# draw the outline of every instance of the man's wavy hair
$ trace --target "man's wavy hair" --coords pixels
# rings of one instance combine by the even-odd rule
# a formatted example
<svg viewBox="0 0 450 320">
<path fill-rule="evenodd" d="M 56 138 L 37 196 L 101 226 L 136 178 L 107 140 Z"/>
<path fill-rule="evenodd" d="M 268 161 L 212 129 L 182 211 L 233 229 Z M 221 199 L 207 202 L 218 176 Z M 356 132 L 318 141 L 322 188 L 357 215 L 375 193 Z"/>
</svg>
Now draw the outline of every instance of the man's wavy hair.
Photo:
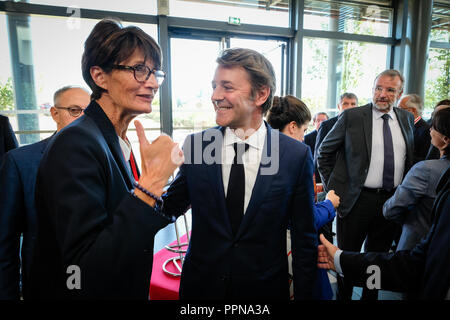
<svg viewBox="0 0 450 320">
<path fill-rule="evenodd" d="M 239 66 L 245 69 L 249 77 L 252 89 L 251 95 L 253 99 L 256 95 L 256 91 L 266 86 L 270 89 L 270 93 L 265 103 L 261 105 L 263 116 L 268 111 L 272 104 L 273 97 L 276 89 L 276 82 L 275 73 L 272 65 L 268 59 L 258 52 L 250 49 L 240 48 L 232 48 L 223 51 L 216 61 L 221 67 L 228 68 Z"/>
</svg>

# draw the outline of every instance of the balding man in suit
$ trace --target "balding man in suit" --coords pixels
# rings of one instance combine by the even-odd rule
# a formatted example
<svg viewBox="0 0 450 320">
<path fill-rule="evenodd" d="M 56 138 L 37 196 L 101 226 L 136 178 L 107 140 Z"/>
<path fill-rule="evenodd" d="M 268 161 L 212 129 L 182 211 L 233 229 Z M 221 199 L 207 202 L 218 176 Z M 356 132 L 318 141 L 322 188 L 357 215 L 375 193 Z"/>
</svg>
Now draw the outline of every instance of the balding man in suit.
<svg viewBox="0 0 450 320">
<path fill-rule="evenodd" d="M 26 300 L 28 296 L 28 276 L 33 246 L 36 235 L 36 211 L 34 202 L 35 196 L 35 183 L 39 164 L 50 137 L 39 142 L 9 151 L 5 156 L 0 168 L 0 219 L 0 300 L 17 300 L 22 296 Z M 82 115 L 90 100 L 89 93 L 83 89 L 75 87 L 63 87 L 54 93 L 54 105 L 50 110 L 53 119 L 57 125 L 57 132 Z M 22 247 L 19 251 L 21 234 L 23 238 Z M 22 293 L 20 289 L 20 273 L 22 277 Z"/>
<path fill-rule="evenodd" d="M 421 118 L 424 106 L 422 98 L 416 94 L 409 94 L 403 96 L 398 103 L 398 107 L 407 111 L 413 114 L 414 118 L 414 164 L 425 159 L 427 155 L 430 146 L 431 139 L 429 134 L 430 126 Z"/>
<path fill-rule="evenodd" d="M 337 220 L 337 240 L 339 247 L 345 250 L 360 251 L 363 241 L 367 251 L 388 251 L 391 246 L 396 228 L 396 224 L 383 218 L 382 208 L 385 201 L 394 194 L 396 186 L 400 184 L 405 174 L 413 164 L 413 115 L 404 110 L 394 107 L 403 90 L 404 78 L 397 70 L 385 70 L 377 76 L 374 82 L 372 102 L 364 106 L 345 110 L 322 143 L 317 154 L 319 172 L 326 190 L 334 189 L 341 198 Z M 351 300 L 353 285 L 347 278 L 338 277 L 338 300 Z M 362 299 L 377 300 L 378 290 L 363 289 Z"/>
</svg>

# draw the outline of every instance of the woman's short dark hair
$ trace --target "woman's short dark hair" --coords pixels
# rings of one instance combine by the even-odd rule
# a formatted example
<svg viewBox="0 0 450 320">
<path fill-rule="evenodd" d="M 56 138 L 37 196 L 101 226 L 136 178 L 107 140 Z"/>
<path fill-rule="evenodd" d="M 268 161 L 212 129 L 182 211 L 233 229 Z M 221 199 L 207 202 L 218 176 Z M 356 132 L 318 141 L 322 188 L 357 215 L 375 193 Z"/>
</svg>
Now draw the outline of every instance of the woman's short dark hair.
<svg viewBox="0 0 450 320">
<path fill-rule="evenodd" d="M 248 73 L 252 89 L 251 96 L 255 98 L 256 91 L 260 89 L 264 86 L 266 86 L 270 89 L 270 93 L 266 101 L 261 106 L 263 116 L 271 106 L 273 97 L 276 90 L 276 82 L 275 73 L 272 65 L 268 59 L 265 56 L 258 52 L 250 49 L 242 48 L 231 48 L 223 51 L 216 61 L 220 66 L 227 68 L 238 66 L 244 68 Z"/>
<path fill-rule="evenodd" d="M 437 111 L 432 119 L 432 128 L 436 131 L 440 133 L 450 139 L 450 108 L 445 108 Z M 447 155 L 450 153 L 450 143 L 444 150 L 444 154 Z"/>
<path fill-rule="evenodd" d="M 272 107 L 269 110 L 267 117 L 267 121 L 272 128 L 282 131 L 286 125 L 293 121 L 300 127 L 305 124 L 309 123 L 311 120 L 311 115 L 310 111 L 305 104 L 299 99 L 291 95 L 283 97 L 274 96 Z"/>
<path fill-rule="evenodd" d="M 85 42 L 84 51 L 82 58 L 82 74 L 84 79 L 92 90 L 91 99 L 99 99 L 105 90 L 96 85 L 90 74 L 91 67 L 98 66 L 108 73 L 112 71 L 112 65 L 117 64 L 127 59 L 138 49 L 142 50 L 145 60 L 150 59 L 153 63 L 155 68 L 160 68 L 162 59 L 160 47 L 152 37 L 136 26 L 123 27 L 119 20 L 109 19 L 104 19 L 96 24 Z"/>
</svg>

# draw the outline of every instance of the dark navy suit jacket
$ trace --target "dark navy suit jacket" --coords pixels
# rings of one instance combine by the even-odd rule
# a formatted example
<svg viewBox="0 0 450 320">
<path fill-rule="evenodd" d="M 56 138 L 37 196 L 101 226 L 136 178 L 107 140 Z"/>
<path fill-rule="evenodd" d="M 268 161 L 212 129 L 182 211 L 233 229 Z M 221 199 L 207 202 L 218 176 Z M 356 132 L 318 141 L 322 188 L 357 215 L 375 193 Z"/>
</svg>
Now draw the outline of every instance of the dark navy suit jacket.
<svg viewBox="0 0 450 320">
<path fill-rule="evenodd" d="M 179 215 L 192 205 L 192 233 L 189 247 L 183 266 L 180 287 L 180 299 L 289 299 L 288 264 L 286 244 L 286 231 L 290 222 L 292 243 L 294 283 L 294 294 L 296 299 L 311 299 L 316 277 L 317 235 L 314 224 L 313 203 L 313 166 L 311 154 L 307 146 L 274 130 L 267 125 L 267 134 L 261 163 L 250 201 L 237 234 L 233 233 L 226 205 L 222 177 L 221 158 L 223 127 L 216 127 L 190 136 L 185 140 L 184 151 L 186 160 L 164 198 L 164 210 L 169 213 Z"/>
<path fill-rule="evenodd" d="M 422 118 L 414 124 L 414 164 L 425 159 L 428 153 L 431 144 L 430 127 Z"/>
<path fill-rule="evenodd" d="M 18 143 L 11 126 L 9 122 L 9 118 L 4 116 L 0 115 L 0 160 L 5 153 L 10 150 L 18 147 Z"/>
<path fill-rule="evenodd" d="M 376 265 L 380 267 L 381 289 L 396 291 L 417 291 L 419 298 L 424 299 L 445 299 L 450 289 L 450 203 L 450 169 L 448 169 L 441 178 L 436 191 L 437 195 L 432 212 L 433 224 L 427 236 L 411 250 L 399 251 L 395 253 L 369 253 L 343 252 L 340 257 L 341 266 L 345 277 L 354 282 L 356 286 L 365 286 L 368 276 L 366 272 L 369 265 Z"/>
<path fill-rule="evenodd" d="M 125 161 L 114 127 L 100 106 L 93 100 L 85 111 L 84 115 L 57 133 L 49 143 L 39 166 L 36 184 L 36 205 L 38 220 L 38 234 L 30 274 L 31 293 L 33 298 L 40 299 L 84 298 L 97 299 L 148 299 L 150 279 L 152 270 L 154 234 L 171 221 L 156 212 L 149 206 L 131 193 L 133 179 Z M 78 278 L 81 282 L 81 288 L 77 289 L 67 285 L 68 282 L 76 285 L 76 278 L 69 279 L 70 275 Z M 77 266 L 80 272 L 78 277 L 76 271 Z"/>
<path fill-rule="evenodd" d="M 22 283 L 23 297 L 27 298 L 28 275 L 31 258 L 32 248 L 36 235 L 36 212 L 34 202 L 35 184 L 38 167 L 49 138 L 42 141 L 9 151 L 4 157 L 0 170 L 0 210 L 0 299 L 19 299 L 20 258 L 19 251 L 21 234 L 23 234 L 23 241 L 21 250 L 22 268 Z"/>
</svg>

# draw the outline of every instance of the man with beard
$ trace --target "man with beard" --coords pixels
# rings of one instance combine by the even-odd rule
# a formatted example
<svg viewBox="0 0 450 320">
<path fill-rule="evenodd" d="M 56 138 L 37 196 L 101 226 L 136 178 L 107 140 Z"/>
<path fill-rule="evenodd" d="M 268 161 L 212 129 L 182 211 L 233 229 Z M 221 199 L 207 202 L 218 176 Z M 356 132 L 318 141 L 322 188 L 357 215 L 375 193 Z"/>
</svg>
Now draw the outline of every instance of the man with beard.
<svg viewBox="0 0 450 320">
<path fill-rule="evenodd" d="M 385 70 L 376 77 L 373 88 L 372 102 L 362 107 L 345 110 L 322 143 L 318 151 L 318 168 L 326 190 L 334 189 L 341 198 L 337 219 L 337 245 L 345 250 L 359 251 L 365 240 L 365 251 L 385 252 L 389 250 L 397 227 L 393 222 L 385 220 L 382 214 L 382 208 L 385 201 L 394 194 L 395 190 L 413 163 L 413 155 L 414 139 L 413 135 L 414 121 L 412 114 L 404 110 L 394 107 L 403 91 L 404 78 L 397 70 Z M 352 284 L 339 275 L 337 299 L 342 300 L 351 299 L 353 288 Z M 363 288 L 362 300 L 376 300 L 379 292 L 375 289 Z"/>
</svg>

